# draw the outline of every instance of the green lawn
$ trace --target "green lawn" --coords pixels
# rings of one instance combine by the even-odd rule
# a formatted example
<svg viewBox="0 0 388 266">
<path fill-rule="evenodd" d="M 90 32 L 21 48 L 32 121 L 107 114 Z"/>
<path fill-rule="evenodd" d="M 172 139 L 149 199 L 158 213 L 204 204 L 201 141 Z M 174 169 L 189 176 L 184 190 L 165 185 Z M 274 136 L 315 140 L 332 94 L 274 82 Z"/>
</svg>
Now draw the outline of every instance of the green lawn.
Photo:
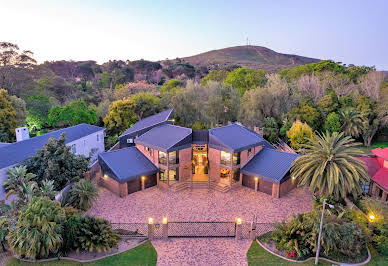
<svg viewBox="0 0 388 266">
<path fill-rule="evenodd" d="M 379 148 L 377 147 L 384 148 L 388 147 L 388 142 L 373 142 L 370 147 L 363 146 L 365 145 L 360 146 L 367 154 L 371 154 L 370 151 L 372 149 Z"/>
<path fill-rule="evenodd" d="M 22 262 L 14 258 L 9 261 L 5 266 L 28 265 L 55 266 L 64 265 L 68 265 L 72 266 L 79 265 L 97 266 L 108 265 L 156 265 L 157 259 L 157 255 L 156 251 L 152 245 L 149 241 L 146 242 L 128 251 L 112 256 L 94 262 L 86 263 L 81 263 L 63 259 L 63 260 L 54 261 L 39 263 L 32 263 Z"/>
</svg>

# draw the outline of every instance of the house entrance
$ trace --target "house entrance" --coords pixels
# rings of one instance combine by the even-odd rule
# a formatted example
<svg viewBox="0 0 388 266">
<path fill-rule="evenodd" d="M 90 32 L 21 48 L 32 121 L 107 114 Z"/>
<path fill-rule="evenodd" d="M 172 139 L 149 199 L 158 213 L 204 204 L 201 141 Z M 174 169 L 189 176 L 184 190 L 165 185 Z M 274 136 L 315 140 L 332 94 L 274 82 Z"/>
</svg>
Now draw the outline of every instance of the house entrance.
<svg viewBox="0 0 388 266">
<path fill-rule="evenodd" d="M 195 144 L 192 145 L 193 159 L 193 181 L 208 181 L 208 145 L 206 144 L 201 145 Z"/>
</svg>

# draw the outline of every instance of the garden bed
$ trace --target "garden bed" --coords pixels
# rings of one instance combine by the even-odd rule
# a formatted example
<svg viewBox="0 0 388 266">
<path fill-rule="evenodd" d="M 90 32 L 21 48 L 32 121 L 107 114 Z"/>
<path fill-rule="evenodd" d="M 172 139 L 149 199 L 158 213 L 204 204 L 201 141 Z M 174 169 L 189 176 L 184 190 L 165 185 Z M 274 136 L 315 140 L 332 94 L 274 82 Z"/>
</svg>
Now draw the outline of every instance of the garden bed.
<svg viewBox="0 0 388 266">
<path fill-rule="evenodd" d="M 310 256 L 306 256 L 295 258 L 289 256 L 286 250 L 281 250 L 277 249 L 275 243 L 269 238 L 271 231 L 257 238 L 258 243 L 265 249 L 276 255 L 284 259 L 295 262 L 305 262 L 313 258 L 315 258 L 315 254 L 311 254 Z M 326 257 L 321 255 L 319 258 L 321 259 L 325 259 L 334 263 L 339 264 L 351 264 L 362 265 L 368 263 L 370 259 L 370 253 L 367 247 L 365 247 L 360 255 L 354 258 L 346 257 L 343 256 L 339 257 Z"/>
</svg>

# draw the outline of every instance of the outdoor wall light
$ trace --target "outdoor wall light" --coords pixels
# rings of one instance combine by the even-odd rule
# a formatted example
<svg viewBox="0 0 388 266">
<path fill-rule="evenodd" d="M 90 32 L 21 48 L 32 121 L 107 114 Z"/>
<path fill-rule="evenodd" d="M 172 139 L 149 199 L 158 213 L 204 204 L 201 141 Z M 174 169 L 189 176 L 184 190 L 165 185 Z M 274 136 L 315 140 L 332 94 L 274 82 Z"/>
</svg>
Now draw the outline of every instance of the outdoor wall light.
<svg viewBox="0 0 388 266">
<path fill-rule="evenodd" d="M 163 221 L 162 219 L 163 224 L 167 224 L 168 221 L 167 217 L 163 217 Z"/>
<path fill-rule="evenodd" d="M 375 218 L 375 216 L 374 215 L 370 215 L 369 217 L 372 222 Z"/>
<path fill-rule="evenodd" d="M 258 177 L 254 177 L 254 180 L 257 181 L 258 181 L 259 178 Z"/>
<path fill-rule="evenodd" d="M 142 176 L 141 179 L 143 181 L 147 178 L 144 176 Z"/>
<path fill-rule="evenodd" d="M 148 224 L 153 224 L 153 218 L 148 218 Z"/>
<path fill-rule="evenodd" d="M 242 220 L 239 216 L 237 219 L 236 217 L 236 224 L 240 225 L 241 223 L 242 225 Z"/>
</svg>

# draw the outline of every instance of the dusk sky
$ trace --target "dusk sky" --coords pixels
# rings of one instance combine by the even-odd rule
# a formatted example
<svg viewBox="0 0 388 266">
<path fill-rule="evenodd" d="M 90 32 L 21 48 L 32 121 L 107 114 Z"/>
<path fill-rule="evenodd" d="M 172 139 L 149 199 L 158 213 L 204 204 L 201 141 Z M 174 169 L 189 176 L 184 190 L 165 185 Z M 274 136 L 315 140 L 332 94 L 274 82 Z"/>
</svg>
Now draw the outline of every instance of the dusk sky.
<svg viewBox="0 0 388 266">
<path fill-rule="evenodd" d="M 270 1 L 183 1 L 152 1 L 86 0 L 80 1 L 0 0 L 0 41 L 6 41 L 18 44 L 20 48 L 32 50 L 40 63 L 46 60 L 95 60 L 100 63 L 113 59 L 132 60 L 140 59 L 157 60 L 188 56 L 215 49 L 245 44 L 248 37 L 252 45 L 264 46 L 278 52 L 323 59 L 331 59 L 349 64 L 364 65 L 374 65 L 380 70 L 388 70 L 388 1 L 313 1 L 309 0 Z"/>
</svg>

